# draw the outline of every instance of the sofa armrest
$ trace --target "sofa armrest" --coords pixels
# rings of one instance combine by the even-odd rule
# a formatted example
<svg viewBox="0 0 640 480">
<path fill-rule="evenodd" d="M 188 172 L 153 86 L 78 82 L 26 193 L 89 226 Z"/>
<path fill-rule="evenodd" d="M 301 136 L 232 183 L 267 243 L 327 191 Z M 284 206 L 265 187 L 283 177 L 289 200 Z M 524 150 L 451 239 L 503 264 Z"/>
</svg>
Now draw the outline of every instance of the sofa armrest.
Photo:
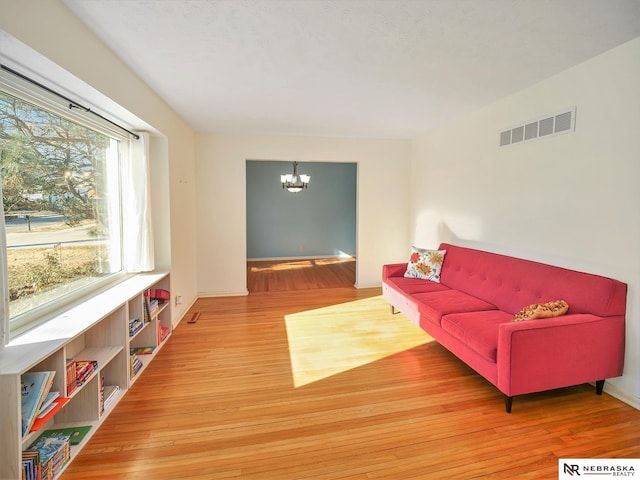
<svg viewBox="0 0 640 480">
<path fill-rule="evenodd" d="M 397 263 L 395 264 L 387 264 L 383 265 L 382 276 L 383 281 L 390 277 L 403 277 L 407 269 L 407 263 Z"/>
<path fill-rule="evenodd" d="M 575 314 L 560 317 L 502 324 L 499 329 L 497 354 L 498 388 L 508 396 L 535 392 L 575 385 L 614 377 L 622 375 L 625 343 L 624 316 L 602 317 L 589 314 Z"/>
</svg>

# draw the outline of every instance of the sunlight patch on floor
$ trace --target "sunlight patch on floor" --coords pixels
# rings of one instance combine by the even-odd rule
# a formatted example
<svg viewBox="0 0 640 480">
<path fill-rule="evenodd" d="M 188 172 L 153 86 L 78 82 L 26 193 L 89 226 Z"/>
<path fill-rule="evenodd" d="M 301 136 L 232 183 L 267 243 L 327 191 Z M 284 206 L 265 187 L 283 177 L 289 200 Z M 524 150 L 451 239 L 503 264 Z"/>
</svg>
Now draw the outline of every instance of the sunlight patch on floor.
<svg viewBox="0 0 640 480">
<path fill-rule="evenodd" d="M 313 262 L 306 260 L 301 261 L 281 262 L 275 264 L 267 263 L 266 266 L 251 266 L 251 272 L 277 271 L 286 270 L 300 269 L 313 267 Z"/>
<path fill-rule="evenodd" d="M 280 261 L 275 262 L 271 261 L 257 262 L 259 264 L 250 266 L 250 271 L 254 273 L 263 272 L 283 271 L 288 270 L 303 269 L 318 266 L 323 266 L 355 262 L 355 258 L 351 257 L 333 257 L 329 258 L 322 258 L 306 260 Z"/>
<path fill-rule="evenodd" d="M 298 313 L 285 316 L 294 386 L 299 387 L 415 347 L 429 342 L 433 340 L 429 335 L 401 314 L 391 315 L 389 304 L 380 296 L 370 298 Z"/>
</svg>

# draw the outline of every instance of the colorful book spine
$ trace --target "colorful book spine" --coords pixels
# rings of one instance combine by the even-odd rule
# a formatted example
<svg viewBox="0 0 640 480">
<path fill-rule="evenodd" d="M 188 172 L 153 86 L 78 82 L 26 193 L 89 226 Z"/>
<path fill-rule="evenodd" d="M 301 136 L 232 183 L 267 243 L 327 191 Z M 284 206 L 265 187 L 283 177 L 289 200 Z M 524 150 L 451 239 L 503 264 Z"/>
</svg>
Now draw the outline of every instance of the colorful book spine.
<svg viewBox="0 0 640 480">
<path fill-rule="evenodd" d="M 139 359 L 137 355 L 134 354 L 130 356 L 130 377 L 133 378 L 142 369 L 143 365 L 142 361 Z"/>
<path fill-rule="evenodd" d="M 78 360 L 68 359 L 66 366 L 66 396 L 69 397 L 77 388 L 81 386 L 92 376 L 94 372 L 98 370 L 98 362 L 94 360 Z"/>
<path fill-rule="evenodd" d="M 92 375 L 98 368 L 98 363 L 94 360 L 85 360 L 81 361 L 75 361 L 76 369 L 76 383 L 78 387 L 84 384 Z"/>
<path fill-rule="evenodd" d="M 166 339 L 170 332 L 170 329 L 167 327 L 160 326 L 159 339 L 159 343 L 161 343 Z"/>
<path fill-rule="evenodd" d="M 152 317 L 158 313 L 159 309 L 159 304 L 157 299 L 150 299 L 149 304 L 150 316 Z"/>
<path fill-rule="evenodd" d="M 100 412 L 100 416 L 102 416 L 104 412 L 105 408 L 104 389 L 105 389 L 104 382 L 104 377 L 101 377 L 100 380 L 99 404 Z"/>
<path fill-rule="evenodd" d="M 59 474 L 64 466 L 70 460 L 70 438 L 66 435 L 57 435 L 47 436 L 43 435 L 38 438 L 35 443 L 30 446 L 28 451 L 38 451 L 40 456 L 42 469 L 42 478 L 52 479 Z"/>
<path fill-rule="evenodd" d="M 67 361 L 66 368 L 66 395 L 69 396 L 74 392 L 77 387 L 76 380 L 76 372 L 75 363 L 72 359 Z"/>
<path fill-rule="evenodd" d="M 40 453 L 36 450 L 27 450 L 22 453 L 22 467 L 23 471 L 22 476 L 23 480 L 40 480 L 43 478 L 42 475 Z"/>
<path fill-rule="evenodd" d="M 144 323 L 147 323 L 151 321 L 150 300 L 148 293 L 147 291 L 143 297 L 144 304 L 143 302 Z"/>
<path fill-rule="evenodd" d="M 144 324 L 140 319 L 136 318 L 129 322 L 129 336 L 132 337 L 144 327 Z"/>
</svg>

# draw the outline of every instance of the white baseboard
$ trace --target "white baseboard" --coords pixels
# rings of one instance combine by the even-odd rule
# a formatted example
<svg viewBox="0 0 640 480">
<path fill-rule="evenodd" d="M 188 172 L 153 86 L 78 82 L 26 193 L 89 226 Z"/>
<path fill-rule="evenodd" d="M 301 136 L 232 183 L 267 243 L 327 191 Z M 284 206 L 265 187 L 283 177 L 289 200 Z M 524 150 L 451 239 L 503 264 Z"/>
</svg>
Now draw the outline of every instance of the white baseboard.
<svg viewBox="0 0 640 480">
<path fill-rule="evenodd" d="M 197 301 L 199 297 L 196 297 L 184 310 L 181 316 L 174 322 L 173 326 L 174 330 L 178 325 L 184 318 L 189 311 L 194 305 Z"/>
<path fill-rule="evenodd" d="M 609 382 L 605 382 L 603 391 L 608 394 L 629 405 L 638 410 L 640 410 L 640 398 L 626 392 L 617 388 Z"/>
<path fill-rule="evenodd" d="M 216 297 L 239 296 L 247 296 L 249 293 L 248 289 L 243 291 L 235 291 L 213 292 L 198 292 L 198 298 Z"/>
</svg>

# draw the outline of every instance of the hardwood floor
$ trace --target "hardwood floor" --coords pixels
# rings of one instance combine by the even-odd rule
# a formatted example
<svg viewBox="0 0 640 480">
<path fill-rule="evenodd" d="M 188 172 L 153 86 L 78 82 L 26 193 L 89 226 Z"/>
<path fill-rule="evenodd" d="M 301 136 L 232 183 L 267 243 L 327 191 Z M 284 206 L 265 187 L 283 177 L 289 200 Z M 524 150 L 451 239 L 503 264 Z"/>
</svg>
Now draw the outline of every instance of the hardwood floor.
<svg viewBox="0 0 640 480">
<path fill-rule="evenodd" d="M 499 479 L 558 479 L 558 458 L 640 457 L 640 412 L 606 394 L 597 397 L 592 386 L 586 385 L 514 398 L 513 413 L 506 414 L 500 392 L 400 315 L 392 315 L 380 297 L 380 289 L 334 288 L 283 292 L 256 293 L 245 297 L 199 299 L 189 313 L 201 312 L 197 323 L 181 322 L 164 347 L 62 476 L 62 480 L 91 479 L 163 479 L 322 480 L 494 478 Z M 342 335 L 340 342 L 328 340 L 331 327 Z M 376 358 L 362 354 L 362 347 L 380 353 Z M 343 341 L 352 333 L 353 344 Z"/>
<path fill-rule="evenodd" d="M 355 284 L 356 275 L 355 271 L 356 263 L 356 258 L 325 258 L 321 259 L 307 259 L 268 261 L 247 261 L 247 288 L 250 293 L 313 289 L 320 288 L 350 287 Z"/>
</svg>

